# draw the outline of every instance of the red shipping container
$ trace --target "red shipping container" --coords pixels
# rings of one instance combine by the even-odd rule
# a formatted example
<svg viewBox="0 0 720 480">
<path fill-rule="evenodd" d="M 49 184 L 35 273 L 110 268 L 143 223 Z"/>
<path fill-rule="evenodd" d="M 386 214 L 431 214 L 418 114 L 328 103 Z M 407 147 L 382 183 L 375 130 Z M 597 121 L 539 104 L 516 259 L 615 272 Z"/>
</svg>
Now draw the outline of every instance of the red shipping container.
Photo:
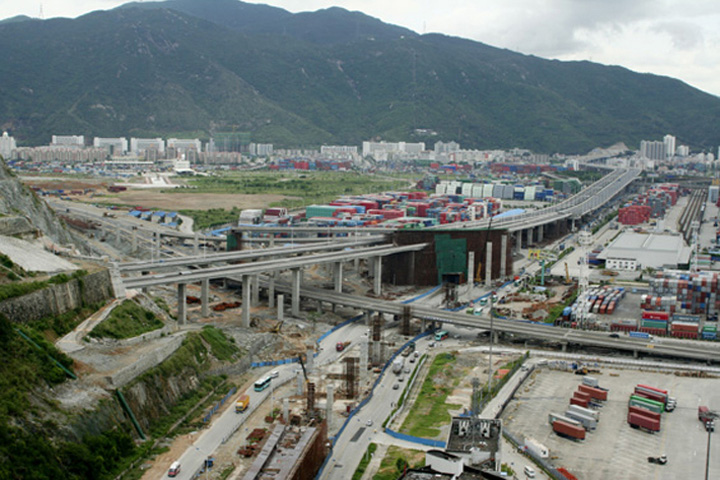
<svg viewBox="0 0 720 480">
<path fill-rule="evenodd" d="M 573 397 L 581 399 L 586 401 L 590 401 L 592 397 L 591 397 L 589 393 L 580 391 L 577 391 L 573 393 Z"/>
<path fill-rule="evenodd" d="M 607 400 L 607 391 L 585 385 L 579 385 L 578 389 L 583 392 L 590 394 L 591 398 L 604 401 Z"/>
<path fill-rule="evenodd" d="M 647 409 L 636 406 L 629 406 L 629 413 L 634 413 L 640 415 L 659 421 L 661 420 L 661 414 L 651 411 Z"/>
<path fill-rule="evenodd" d="M 569 424 L 565 422 L 556 420 L 552 425 L 554 431 L 562 436 L 564 436 L 580 440 L 584 440 L 586 434 L 584 428 Z"/>
<path fill-rule="evenodd" d="M 630 425 L 636 428 L 643 428 L 655 432 L 660 430 L 660 421 L 647 417 L 640 415 L 636 413 L 628 412 L 627 420 Z"/>
<path fill-rule="evenodd" d="M 588 408 L 589 404 L 589 402 L 580 398 L 573 396 L 570 400 L 570 404 L 572 405 L 576 405 L 580 406 L 584 408 Z"/>
<path fill-rule="evenodd" d="M 563 467 L 558 467 L 557 470 L 565 479 L 570 480 L 578 480 L 578 478 Z"/>
</svg>

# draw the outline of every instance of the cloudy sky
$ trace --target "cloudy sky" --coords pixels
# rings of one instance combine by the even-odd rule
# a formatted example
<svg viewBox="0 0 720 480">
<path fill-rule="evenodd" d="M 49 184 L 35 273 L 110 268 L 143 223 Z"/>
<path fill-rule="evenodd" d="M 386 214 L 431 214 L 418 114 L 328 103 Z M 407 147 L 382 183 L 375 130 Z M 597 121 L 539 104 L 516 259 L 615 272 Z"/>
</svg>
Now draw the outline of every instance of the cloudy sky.
<svg viewBox="0 0 720 480">
<path fill-rule="evenodd" d="M 400 25 L 420 33 L 436 32 L 468 38 L 495 46 L 542 57 L 563 60 L 587 60 L 609 65 L 620 65 L 635 71 L 671 76 L 720 97 L 720 0 L 401 0 L 269 0 L 249 2 L 273 5 L 293 12 L 314 10 L 335 6 L 361 11 L 389 23 Z M 108 0 L 0 0 L 0 19 L 22 14 L 38 18 L 42 4 L 44 18 L 77 16 L 94 10 L 109 9 L 126 2 Z"/>
</svg>

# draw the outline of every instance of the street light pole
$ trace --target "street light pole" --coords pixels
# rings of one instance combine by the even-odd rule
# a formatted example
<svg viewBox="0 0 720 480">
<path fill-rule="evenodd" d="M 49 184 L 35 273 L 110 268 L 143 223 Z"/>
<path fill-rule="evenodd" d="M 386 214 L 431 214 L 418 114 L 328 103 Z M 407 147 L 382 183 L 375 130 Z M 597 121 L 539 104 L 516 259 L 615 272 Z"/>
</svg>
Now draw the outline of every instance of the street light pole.
<svg viewBox="0 0 720 480">
<path fill-rule="evenodd" d="M 492 358 L 494 338 L 493 310 L 493 301 L 494 291 L 491 291 L 490 294 L 489 312 L 490 318 L 490 341 L 489 356 L 488 379 L 488 396 L 490 396 L 490 390 L 492 386 Z"/>
<path fill-rule="evenodd" d="M 708 435 L 707 446 L 706 459 L 705 480 L 709 480 L 709 470 L 710 452 L 711 438 L 712 430 L 714 429 L 708 428 Z"/>
</svg>

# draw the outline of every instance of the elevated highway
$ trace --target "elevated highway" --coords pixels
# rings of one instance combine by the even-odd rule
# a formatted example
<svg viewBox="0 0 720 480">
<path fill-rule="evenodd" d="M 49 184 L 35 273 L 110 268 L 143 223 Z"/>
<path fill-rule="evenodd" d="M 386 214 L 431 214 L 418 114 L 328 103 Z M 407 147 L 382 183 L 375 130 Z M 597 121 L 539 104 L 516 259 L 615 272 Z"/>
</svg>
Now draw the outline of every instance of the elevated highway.
<svg viewBox="0 0 720 480">
<path fill-rule="evenodd" d="M 574 344 L 589 347 L 595 347 L 626 351 L 637 354 L 688 359 L 697 361 L 720 362 L 720 346 L 706 342 L 657 339 L 653 344 L 643 339 L 628 337 L 610 338 L 607 333 L 569 329 L 530 323 L 519 320 L 493 319 L 492 326 L 495 331 L 507 333 L 565 345 Z M 300 291 L 301 296 L 333 304 L 354 308 L 368 312 L 377 312 L 392 315 L 401 315 L 407 306 L 399 302 L 356 296 L 315 288 L 304 287 Z M 491 320 L 487 318 L 413 305 L 412 316 L 428 321 L 453 324 L 459 326 L 487 330 L 491 329 Z M 274 287 L 280 291 L 287 291 L 290 287 L 286 284 L 277 283 Z M 261 280 L 261 284 L 266 284 L 266 280 Z"/>
</svg>

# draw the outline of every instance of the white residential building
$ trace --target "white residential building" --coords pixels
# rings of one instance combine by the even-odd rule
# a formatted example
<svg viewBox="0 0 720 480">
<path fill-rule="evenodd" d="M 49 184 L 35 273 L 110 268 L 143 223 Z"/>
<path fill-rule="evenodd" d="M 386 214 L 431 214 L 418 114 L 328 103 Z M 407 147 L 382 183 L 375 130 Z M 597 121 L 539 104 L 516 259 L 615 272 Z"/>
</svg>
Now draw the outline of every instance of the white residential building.
<svg viewBox="0 0 720 480">
<path fill-rule="evenodd" d="M 103 148 L 107 149 L 110 155 L 125 155 L 128 151 L 128 143 L 127 139 L 123 137 L 113 138 L 108 138 L 94 137 L 93 146 L 97 148 Z"/>
<path fill-rule="evenodd" d="M 67 135 L 63 136 L 53 135 L 52 137 L 51 146 L 56 147 L 68 147 L 81 148 L 85 146 L 85 140 L 84 135 Z"/>
<path fill-rule="evenodd" d="M 434 144 L 434 150 L 436 154 L 445 153 L 451 153 L 456 152 L 460 150 L 460 145 L 456 142 L 452 141 L 448 143 L 446 143 L 439 141 Z"/>
<path fill-rule="evenodd" d="M 676 137 L 668 134 L 663 137 L 663 142 L 665 146 L 665 152 L 668 159 L 672 158 L 675 153 L 676 149 Z"/>
<path fill-rule="evenodd" d="M 688 157 L 690 153 L 690 149 L 689 146 L 685 145 L 679 145 L 676 150 L 676 155 L 680 157 Z"/>
<path fill-rule="evenodd" d="M 14 137 L 7 135 L 9 134 L 5 131 L 0 138 L 0 156 L 6 159 L 9 159 L 12 153 L 17 147 Z"/>
<path fill-rule="evenodd" d="M 371 156 L 378 160 L 385 160 L 391 157 L 395 154 L 413 155 L 417 155 L 426 150 L 424 142 L 415 143 L 399 142 L 395 143 L 391 142 L 363 142 L 362 151 L 363 157 Z"/>
<path fill-rule="evenodd" d="M 262 144 L 250 143 L 248 147 L 249 149 L 249 154 L 253 156 L 271 156 L 273 153 L 273 144 Z"/>
<path fill-rule="evenodd" d="M 334 156 L 341 156 L 345 157 L 357 155 L 358 151 L 358 146 L 332 146 L 322 145 L 320 151 L 321 155 Z"/>
<path fill-rule="evenodd" d="M 190 150 L 194 150 L 200 152 L 202 148 L 202 142 L 198 139 L 183 139 L 171 138 L 167 140 L 167 149 L 175 149 L 176 152 L 182 154 L 187 152 Z"/>
<path fill-rule="evenodd" d="M 130 138 L 130 151 L 135 155 L 139 155 L 143 154 L 146 150 L 153 150 L 159 153 L 165 153 L 165 141 L 161 138 L 150 139 L 142 138 Z"/>
<path fill-rule="evenodd" d="M 642 157 L 653 160 L 666 160 L 666 146 L 664 142 L 654 141 L 648 141 L 642 140 L 640 147 L 640 153 Z"/>
</svg>

